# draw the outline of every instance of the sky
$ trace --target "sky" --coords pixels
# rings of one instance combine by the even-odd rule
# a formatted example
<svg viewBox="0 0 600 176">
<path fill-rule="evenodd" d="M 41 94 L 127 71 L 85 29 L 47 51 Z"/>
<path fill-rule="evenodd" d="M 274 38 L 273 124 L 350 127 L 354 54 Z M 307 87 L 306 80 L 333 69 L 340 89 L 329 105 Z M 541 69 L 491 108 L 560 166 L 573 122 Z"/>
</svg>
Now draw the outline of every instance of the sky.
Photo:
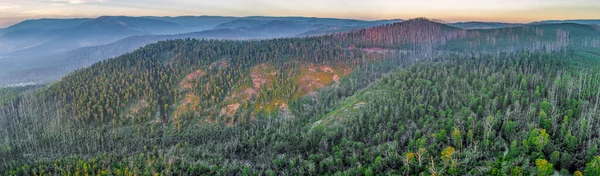
<svg viewBox="0 0 600 176">
<path fill-rule="evenodd" d="M 0 28 L 14 24 L 26 19 L 51 18 L 90 18 L 107 15 L 112 16 L 122 15 L 129 16 L 180 16 L 191 15 L 195 16 L 204 15 L 229 16 L 297 16 L 346 18 L 367 20 L 386 19 L 408 19 L 418 17 L 424 17 L 437 19 L 449 22 L 466 21 L 528 22 L 551 19 L 559 20 L 564 19 L 600 19 L 600 0 L 0 0 Z"/>
</svg>

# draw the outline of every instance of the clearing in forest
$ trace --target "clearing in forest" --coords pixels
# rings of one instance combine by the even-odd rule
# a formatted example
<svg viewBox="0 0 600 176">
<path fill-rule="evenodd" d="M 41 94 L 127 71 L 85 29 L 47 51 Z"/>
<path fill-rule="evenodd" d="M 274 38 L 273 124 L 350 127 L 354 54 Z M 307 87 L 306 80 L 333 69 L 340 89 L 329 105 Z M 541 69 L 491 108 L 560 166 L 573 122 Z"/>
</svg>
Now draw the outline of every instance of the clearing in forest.
<svg viewBox="0 0 600 176">
<path fill-rule="evenodd" d="M 192 88 L 192 83 L 191 85 L 192 80 L 193 80 L 199 77 L 204 75 L 205 73 L 200 69 L 197 70 L 189 74 L 181 81 L 179 85 L 182 90 L 188 90 Z"/>
<path fill-rule="evenodd" d="M 302 67 L 299 74 L 294 81 L 294 84 L 298 86 L 299 88 L 294 97 L 294 98 L 298 98 L 305 95 L 309 93 L 330 85 L 334 83 L 339 83 L 339 79 L 351 72 L 351 69 L 346 68 L 329 66 L 325 65 L 319 65 L 307 64 Z"/>
</svg>

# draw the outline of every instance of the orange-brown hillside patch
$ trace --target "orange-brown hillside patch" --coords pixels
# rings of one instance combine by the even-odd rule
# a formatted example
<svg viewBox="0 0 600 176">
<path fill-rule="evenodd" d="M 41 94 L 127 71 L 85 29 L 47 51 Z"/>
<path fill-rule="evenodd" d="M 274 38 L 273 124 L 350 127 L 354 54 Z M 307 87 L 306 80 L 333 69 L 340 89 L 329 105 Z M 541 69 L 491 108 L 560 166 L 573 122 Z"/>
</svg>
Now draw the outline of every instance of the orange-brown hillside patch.
<svg viewBox="0 0 600 176">
<path fill-rule="evenodd" d="M 231 104 L 221 109 L 221 113 L 222 115 L 226 115 L 230 117 L 234 116 L 237 111 L 240 107 L 241 105 L 238 103 L 233 103 L 235 104 Z"/>
<path fill-rule="evenodd" d="M 319 89 L 339 82 L 342 77 L 348 74 L 353 70 L 339 66 L 337 66 L 306 64 L 301 64 L 300 73 L 295 76 L 293 85 L 299 87 L 294 94 L 287 97 L 279 97 L 257 104 L 255 111 L 268 113 L 287 108 L 289 102 L 301 97 L 311 92 L 313 92 Z M 262 64 L 253 68 L 251 72 L 255 89 L 259 92 L 261 91 L 260 87 L 269 87 L 275 77 L 278 73 L 267 65 Z"/>
<path fill-rule="evenodd" d="M 176 119 L 180 118 L 184 113 L 189 112 L 198 112 L 201 110 L 199 106 L 200 104 L 200 98 L 196 95 L 192 93 L 188 93 L 185 98 L 180 104 L 175 111 L 173 115 L 173 118 Z"/>
<path fill-rule="evenodd" d="M 251 68 L 251 76 L 253 84 L 254 90 L 258 90 L 262 87 L 268 86 L 267 87 L 267 88 L 272 87 L 267 85 L 267 84 L 271 82 L 273 82 L 272 81 L 277 73 L 277 72 L 273 67 L 273 66 L 265 64 L 260 64 Z"/>
<path fill-rule="evenodd" d="M 183 89 L 191 89 L 192 87 L 191 81 L 205 74 L 201 69 L 199 69 L 187 75 L 180 83 L 180 87 Z"/>
<path fill-rule="evenodd" d="M 193 113 L 201 111 L 200 110 L 200 98 L 196 95 L 193 93 L 187 93 L 185 97 L 180 103 L 173 114 L 173 119 L 178 119 L 185 113 L 189 112 Z M 201 68 L 187 75 L 180 83 L 180 89 L 185 91 L 192 89 L 192 84 L 191 84 L 194 79 L 196 79 L 201 76 L 205 75 L 205 71 L 204 73 Z"/>
<path fill-rule="evenodd" d="M 317 66 L 312 64 L 308 64 L 301 68 L 301 72 L 295 80 L 295 85 L 299 86 L 299 89 L 295 98 L 302 96 L 319 89 L 330 85 L 334 83 L 338 83 L 341 77 L 349 74 L 352 70 L 348 68 L 336 67 L 324 65 Z"/>
<path fill-rule="evenodd" d="M 272 65 L 266 64 L 260 64 L 255 66 L 250 69 L 250 77 L 253 85 L 245 85 L 249 87 L 242 86 L 242 88 L 237 89 L 231 93 L 228 97 L 226 97 L 223 103 L 227 105 L 221 109 L 221 114 L 229 118 L 233 117 L 241 105 L 255 98 L 258 93 L 267 89 L 272 89 L 273 87 L 272 82 L 278 72 L 274 68 Z M 268 109 L 274 109 L 270 106 L 279 106 L 274 104 L 269 103 L 267 110 Z M 264 108 L 267 105 L 262 104 L 257 106 Z"/>
<path fill-rule="evenodd" d="M 254 98 L 254 97 L 257 93 L 257 91 L 253 88 L 247 88 L 243 89 L 234 91 L 229 96 L 225 98 L 224 102 L 246 102 Z"/>
</svg>

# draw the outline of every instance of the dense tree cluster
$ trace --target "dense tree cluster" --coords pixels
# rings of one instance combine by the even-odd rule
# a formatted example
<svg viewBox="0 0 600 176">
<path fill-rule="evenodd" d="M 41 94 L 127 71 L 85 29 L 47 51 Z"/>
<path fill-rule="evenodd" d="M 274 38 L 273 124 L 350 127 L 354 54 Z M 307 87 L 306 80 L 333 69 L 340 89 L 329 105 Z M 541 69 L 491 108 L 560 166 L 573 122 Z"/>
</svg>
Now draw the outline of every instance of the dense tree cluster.
<svg viewBox="0 0 600 176">
<path fill-rule="evenodd" d="M 26 85 L 28 86 L 16 87 L 12 87 L 0 88 L 0 106 L 4 106 L 8 104 L 13 103 L 17 100 L 25 93 L 29 91 L 32 91 L 37 89 L 43 87 L 43 85 Z"/>
</svg>

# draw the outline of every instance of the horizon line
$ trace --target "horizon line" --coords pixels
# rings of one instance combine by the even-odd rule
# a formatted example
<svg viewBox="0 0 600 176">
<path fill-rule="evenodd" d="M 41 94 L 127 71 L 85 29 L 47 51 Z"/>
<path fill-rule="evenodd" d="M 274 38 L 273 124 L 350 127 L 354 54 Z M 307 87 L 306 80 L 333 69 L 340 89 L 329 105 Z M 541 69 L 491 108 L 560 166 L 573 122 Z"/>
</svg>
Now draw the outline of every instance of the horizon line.
<svg viewBox="0 0 600 176">
<path fill-rule="evenodd" d="M 7 28 L 26 21 L 39 20 L 57 20 L 80 19 L 95 19 L 103 17 L 135 17 L 139 18 L 148 17 L 161 17 L 166 18 L 189 17 L 220 17 L 239 18 L 262 17 L 285 18 L 306 18 L 329 19 L 351 20 L 366 21 L 373 21 L 396 20 L 401 20 L 403 21 L 420 18 L 424 18 L 432 20 L 438 20 L 444 23 L 462 23 L 477 22 L 496 23 L 519 24 L 528 24 L 537 22 L 548 21 L 557 21 L 580 20 L 600 20 L 600 18 L 576 18 L 554 19 L 534 20 L 522 22 L 510 21 L 492 20 L 488 21 L 484 20 L 446 20 L 437 18 L 423 17 L 399 18 L 382 18 L 378 19 L 368 18 L 355 18 L 333 17 L 306 16 L 292 15 L 288 16 L 284 15 L 273 15 L 275 16 L 257 15 L 240 16 L 230 15 L 166 15 L 159 15 L 155 16 L 149 15 L 132 16 L 128 15 L 101 15 L 99 16 L 91 16 L 71 17 L 67 16 L 63 17 L 52 17 L 30 18 L 17 18 L 19 17 L 11 18 L 0 18 L 0 22 L 3 19 L 19 19 L 14 22 L 4 26 L 0 26 L 0 28 Z"/>
</svg>

